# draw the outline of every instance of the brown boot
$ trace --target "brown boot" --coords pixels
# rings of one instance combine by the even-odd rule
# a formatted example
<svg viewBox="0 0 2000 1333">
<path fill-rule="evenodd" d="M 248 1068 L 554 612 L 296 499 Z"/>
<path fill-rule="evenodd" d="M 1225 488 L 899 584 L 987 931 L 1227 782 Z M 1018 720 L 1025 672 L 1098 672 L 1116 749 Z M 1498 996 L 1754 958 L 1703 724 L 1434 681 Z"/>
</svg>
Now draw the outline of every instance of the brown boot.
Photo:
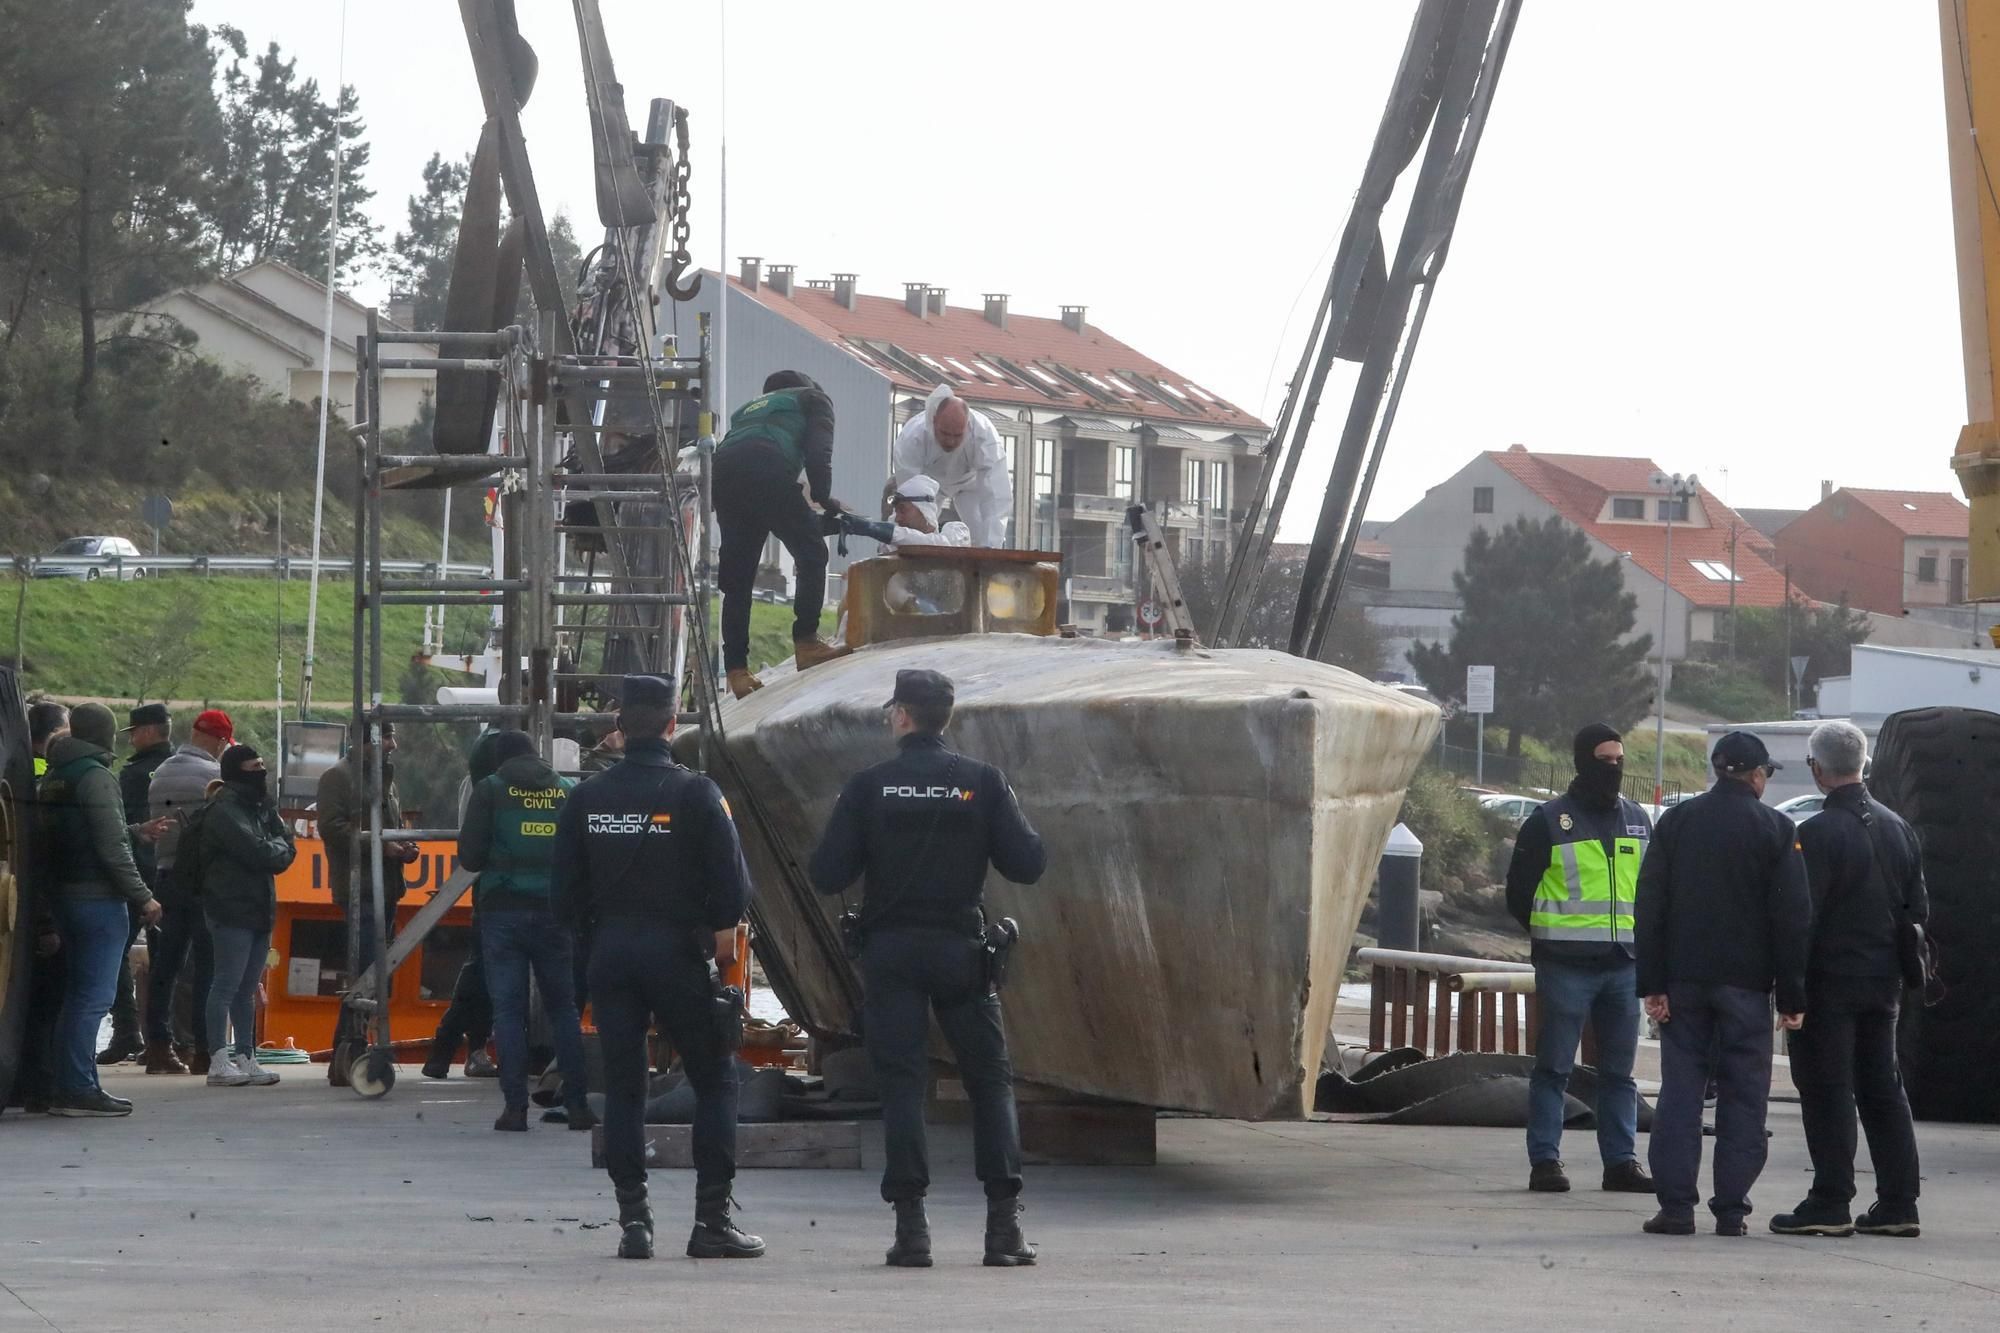
<svg viewBox="0 0 2000 1333">
<path fill-rule="evenodd" d="M 844 645 L 830 645 L 816 638 L 795 641 L 795 659 L 798 670 L 802 671 L 831 660 L 850 655 L 853 649 Z"/>
<path fill-rule="evenodd" d="M 177 1056 L 170 1041 L 164 1040 L 148 1040 L 144 1054 L 145 1065 L 143 1070 L 147 1074 L 160 1074 L 183 1075 L 189 1073 L 188 1067 Z"/>
<path fill-rule="evenodd" d="M 739 700 L 764 687 L 763 683 L 746 668 L 732 668 L 727 671 L 727 686 L 733 696 Z"/>
<path fill-rule="evenodd" d="M 209 1071 L 211 1060 L 211 1056 L 209 1052 L 197 1049 L 188 1063 L 190 1073 L 197 1075 L 206 1075 Z"/>
</svg>

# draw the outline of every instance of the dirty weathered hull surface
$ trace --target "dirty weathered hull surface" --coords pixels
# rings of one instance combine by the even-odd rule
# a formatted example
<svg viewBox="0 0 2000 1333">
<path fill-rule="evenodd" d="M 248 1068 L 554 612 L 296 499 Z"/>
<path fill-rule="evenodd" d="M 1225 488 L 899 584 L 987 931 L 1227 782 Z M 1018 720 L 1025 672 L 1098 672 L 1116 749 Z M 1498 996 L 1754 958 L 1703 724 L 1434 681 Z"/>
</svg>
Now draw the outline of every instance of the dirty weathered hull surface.
<svg viewBox="0 0 2000 1333">
<path fill-rule="evenodd" d="M 988 913 L 1018 918 L 1023 930 L 1003 999 L 1017 1077 L 1135 1103 L 1251 1118 L 1297 1118 L 1308 1111 L 1342 970 L 1379 854 L 1412 773 L 1436 734 L 1436 709 L 1334 667 L 1261 650 L 1177 649 L 1171 644 L 985 635 L 876 645 L 801 675 L 779 677 L 723 714 L 730 757 L 795 856 L 806 861 L 848 775 L 893 753 L 881 710 L 898 669 L 920 665 L 950 675 L 958 690 L 951 744 L 1004 770 L 1050 853 L 1044 880 L 1027 888 L 989 879 Z M 858 983 L 835 945 L 838 898 L 803 906 L 781 887 L 773 853 L 754 835 L 745 839 L 772 951 L 783 962 L 796 1015 L 817 1029 L 852 1034 Z M 746 799 L 726 764 L 713 767 L 733 801 Z"/>
</svg>

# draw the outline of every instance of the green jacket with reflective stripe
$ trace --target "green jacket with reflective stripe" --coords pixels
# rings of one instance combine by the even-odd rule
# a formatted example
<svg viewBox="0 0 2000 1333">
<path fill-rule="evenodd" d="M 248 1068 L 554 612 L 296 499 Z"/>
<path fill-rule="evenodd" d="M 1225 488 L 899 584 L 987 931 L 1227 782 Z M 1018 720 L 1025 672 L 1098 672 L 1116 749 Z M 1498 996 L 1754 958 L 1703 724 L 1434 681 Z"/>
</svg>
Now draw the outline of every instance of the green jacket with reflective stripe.
<svg viewBox="0 0 2000 1333">
<path fill-rule="evenodd" d="M 1634 905 L 1640 866 L 1650 839 L 1650 822 L 1641 806 L 1622 797 L 1614 809 L 1595 809 L 1567 794 L 1540 807 L 1523 826 L 1509 878 L 1509 906 L 1529 930 L 1537 959 L 1580 961 L 1634 957 Z"/>
</svg>

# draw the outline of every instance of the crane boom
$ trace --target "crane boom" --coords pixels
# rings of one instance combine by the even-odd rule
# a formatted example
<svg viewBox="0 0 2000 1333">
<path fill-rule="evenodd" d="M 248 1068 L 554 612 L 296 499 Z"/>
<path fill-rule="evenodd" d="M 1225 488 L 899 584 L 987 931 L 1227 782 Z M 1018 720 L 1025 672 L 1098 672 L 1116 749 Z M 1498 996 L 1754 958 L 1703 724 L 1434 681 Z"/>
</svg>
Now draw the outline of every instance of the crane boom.
<svg viewBox="0 0 2000 1333">
<path fill-rule="evenodd" d="M 2000 134 L 2000 0 L 1939 0 L 1950 173 L 1965 375 L 1967 423 L 1959 434 L 1952 463 L 1971 508 L 1969 598 L 1975 601 L 2000 601 L 2000 425 L 1995 412 L 1996 354 L 2000 354 L 2000 147 L 1986 155 L 1978 127 L 1990 124 Z"/>
</svg>

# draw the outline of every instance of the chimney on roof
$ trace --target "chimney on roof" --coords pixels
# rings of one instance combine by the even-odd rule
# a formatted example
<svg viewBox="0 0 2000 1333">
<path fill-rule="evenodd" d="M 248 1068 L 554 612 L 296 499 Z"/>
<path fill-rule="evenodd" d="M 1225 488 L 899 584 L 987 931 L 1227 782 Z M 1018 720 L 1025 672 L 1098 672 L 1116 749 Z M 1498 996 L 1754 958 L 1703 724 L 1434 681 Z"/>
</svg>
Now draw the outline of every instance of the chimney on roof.
<svg viewBox="0 0 2000 1333">
<path fill-rule="evenodd" d="M 1007 326 L 1007 311 L 1008 295 L 1004 293 L 985 293 L 983 297 L 985 319 L 1004 331 Z"/>
<path fill-rule="evenodd" d="M 1084 331 L 1086 306 L 1080 305 L 1065 305 L 1061 308 L 1061 322 L 1066 329 L 1080 334 Z"/>
<path fill-rule="evenodd" d="M 775 293 L 788 299 L 793 295 L 794 278 L 796 265 L 772 263 L 769 271 L 768 284 Z"/>
<path fill-rule="evenodd" d="M 1829 499 L 1834 489 L 1834 483 L 1830 480 L 1822 480 L 1821 485 L 1821 501 Z"/>
<path fill-rule="evenodd" d="M 741 270 L 741 282 L 748 289 L 754 291 L 759 287 L 761 271 L 761 257 L 745 256 L 740 258 Z"/>
<path fill-rule="evenodd" d="M 929 287 L 926 283 L 909 283 L 905 282 L 905 304 L 907 312 L 922 319 L 926 312 Z"/>
<path fill-rule="evenodd" d="M 814 291 L 831 292 L 833 288 L 833 281 L 829 279 L 807 279 L 806 284 L 807 288 Z"/>
<path fill-rule="evenodd" d="M 406 290 L 392 290 L 389 295 L 385 313 L 389 322 L 406 330 L 413 329 L 416 298 L 414 293 Z"/>
<path fill-rule="evenodd" d="M 944 315 L 946 311 L 946 289 L 939 287 L 928 287 L 926 293 L 926 307 L 928 314 L 940 316 Z"/>
<path fill-rule="evenodd" d="M 858 275 L 854 273 L 837 273 L 833 277 L 834 300 L 851 312 L 856 309 L 858 290 Z"/>
</svg>

